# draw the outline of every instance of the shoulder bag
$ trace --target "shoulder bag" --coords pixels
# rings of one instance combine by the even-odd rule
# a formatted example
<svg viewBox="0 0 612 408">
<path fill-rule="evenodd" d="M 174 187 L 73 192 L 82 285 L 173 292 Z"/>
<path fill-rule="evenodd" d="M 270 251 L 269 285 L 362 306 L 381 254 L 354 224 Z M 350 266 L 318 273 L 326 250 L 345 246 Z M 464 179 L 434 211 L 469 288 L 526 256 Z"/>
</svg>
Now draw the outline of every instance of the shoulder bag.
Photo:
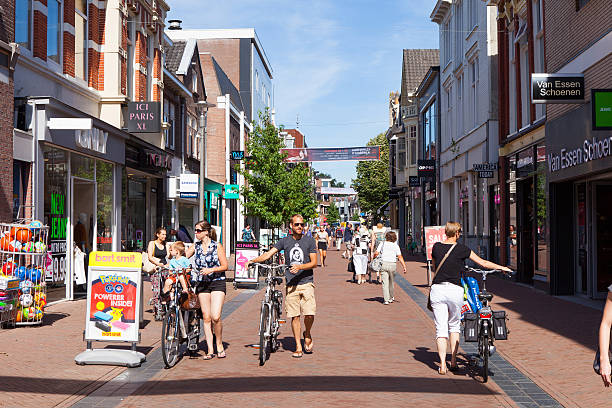
<svg viewBox="0 0 612 408">
<path fill-rule="evenodd" d="M 355 267 L 353 261 L 353 257 L 351 256 L 348 263 L 347 267 L 347 271 L 350 272 L 354 273 L 355 271 Z"/>
<path fill-rule="evenodd" d="M 142 271 L 149 274 L 153 273 L 156 269 L 156 265 L 149 260 L 148 253 L 149 252 L 143 251 L 142 256 L 142 263 L 143 261 Z"/>
<path fill-rule="evenodd" d="M 186 275 L 185 277 L 186 283 L 188 287 L 188 292 L 181 292 L 180 303 L 182 308 L 186 310 L 192 310 L 196 309 L 196 310 L 200 308 L 200 304 L 198 295 L 195 292 L 190 284 L 190 283 Z"/>
<path fill-rule="evenodd" d="M 456 243 L 454 243 L 443 258 L 440 263 L 436 267 L 435 275 L 436 274 L 437 274 L 443 264 L 456 245 Z M 428 310 L 433 311 L 433 309 L 431 305 L 431 297 L 430 299 L 431 293 L 431 288 L 428 296 L 427 307 Z"/>
<path fill-rule="evenodd" d="M 382 268 L 382 262 L 383 264 L 382 255 L 383 251 L 385 242 L 383 242 L 381 246 L 381 251 L 378 256 L 373 259 L 370 264 L 371 269 L 376 272 L 380 272 Z"/>
</svg>

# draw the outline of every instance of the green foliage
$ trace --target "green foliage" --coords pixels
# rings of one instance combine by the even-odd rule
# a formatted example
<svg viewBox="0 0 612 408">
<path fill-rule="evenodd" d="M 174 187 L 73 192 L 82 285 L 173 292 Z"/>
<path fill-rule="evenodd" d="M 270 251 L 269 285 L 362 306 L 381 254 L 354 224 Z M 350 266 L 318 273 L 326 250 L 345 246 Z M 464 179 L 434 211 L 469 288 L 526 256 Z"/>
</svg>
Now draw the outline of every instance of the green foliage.
<svg viewBox="0 0 612 408">
<path fill-rule="evenodd" d="M 360 217 L 358 213 L 354 213 L 351 217 L 350 221 L 360 221 Z"/>
<path fill-rule="evenodd" d="M 330 224 L 334 223 L 339 222 L 340 218 L 339 210 L 337 206 L 336 206 L 334 202 L 331 202 L 328 210 L 327 219 L 327 223 Z"/>
<path fill-rule="evenodd" d="M 310 182 L 311 178 L 310 169 L 303 165 L 290 165 L 284 162 L 286 155 L 281 153 L 280 149 L 284 147 L 278 134 L 278 130 L 271 121 L 269 112 L 260 115 L 260 123 L 256 124 L 247 141 L 247 150 L 253 164 L 246 170 L 237 169 L 245 178 L 246 183 L 242 187 L 244 211 L 245 215 L 258 217 L 277 227 L 287 221 L 292 214 L 301 213 L 306 221 L 314 218 L 317 205 L 314 195 L 314 190 Z"/>
<path fill-rule="evenodd" d="M 384 133 L 381 133 L 367 143 L 368 146 L 374 146 L 379 145 L 381 149 L 380 160 L 376 161 L 360 161 L 357 165 L 357 177 L 353 181 L 353 188 L 357 191 L 359 199 L 359 205 L 362 211 L 367 213 L 374 214 L 380 206 L 387 202 L 388 198 L 389 182 L 389 172 L 388 168 L 389 164 L 388 158 L 389 152 L 389 145 Z"/>
</svg>

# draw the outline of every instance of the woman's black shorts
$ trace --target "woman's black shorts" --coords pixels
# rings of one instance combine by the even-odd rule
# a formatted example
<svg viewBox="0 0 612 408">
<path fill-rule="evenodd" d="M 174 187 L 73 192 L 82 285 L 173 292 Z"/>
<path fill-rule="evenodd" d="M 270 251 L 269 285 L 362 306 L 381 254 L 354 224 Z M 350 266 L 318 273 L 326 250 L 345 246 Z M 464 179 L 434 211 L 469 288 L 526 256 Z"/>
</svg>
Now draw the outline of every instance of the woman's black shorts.
<svg viewBox="0 0 612 408">
<path fill-rule="evenodd" d="M 203 293 L 210 293 L 214 291 L 221 291 L 226 294 L 226 280 L 216 280 L 214 281 L 204 281 L 199 283 L 195 290 L 196 294 Z"/>
<path fill-rule="evenodd" d="M 327 250 L 327 243 L 325 242 L 318 242 L 318 249 L 325 250 Z"/>
</svg>

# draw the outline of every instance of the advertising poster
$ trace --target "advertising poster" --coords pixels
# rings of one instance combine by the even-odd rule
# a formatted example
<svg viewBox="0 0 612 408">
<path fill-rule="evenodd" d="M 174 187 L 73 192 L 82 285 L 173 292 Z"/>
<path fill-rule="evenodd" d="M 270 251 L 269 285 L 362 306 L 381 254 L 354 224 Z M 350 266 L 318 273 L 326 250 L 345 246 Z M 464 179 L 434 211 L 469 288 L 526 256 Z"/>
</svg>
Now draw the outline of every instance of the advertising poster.
<svg viewBox="0 0 612 408">
<path fill-rule="evenodd" d="M 333 148 L 293 148 L 281 149 L 281 152 L 288 155 L 285 161 L 290 162 L 304 162 L 327 161 L 344 161 L 348 160 L 365 161 L 375 161 L 380 159 L 380 146 L 367 146 L 363 147 Z"/>
<path fill-rule="evenodd" d="M 437 242 L 441 242 L 446 239 L 445 230 L 445 226 L 432 226 L 428 227 L 424 227 L 425 231 L 425 241 L 427 258 L 428 262 L 432 260 L 432 251 L 433 245 Z"/>
<path fill-rule="evenodd" d="M 142 257 L 140 253 L 96 251 L 89 254 L 89 261 L 86 324 L 86 340 L 138 342 L 140 295 Z"/>
<path fill-rule="evenodd" d="M 254 270 L 249 273 L 249 270 L 245 266 L 247 262 L 255 258 L 259 255 L 259 242 L 240 242 L 236 242 L 236 251 L 235 280 L 236 282 L 249 283 L 257 283 L 258 279 Z"/>
</svg>

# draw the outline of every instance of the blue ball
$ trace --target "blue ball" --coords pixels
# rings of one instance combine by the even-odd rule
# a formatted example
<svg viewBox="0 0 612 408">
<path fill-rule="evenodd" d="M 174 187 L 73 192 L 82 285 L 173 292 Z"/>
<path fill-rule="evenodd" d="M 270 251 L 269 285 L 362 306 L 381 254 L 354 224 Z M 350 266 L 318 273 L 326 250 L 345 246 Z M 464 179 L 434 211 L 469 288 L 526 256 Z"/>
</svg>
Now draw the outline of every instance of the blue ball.
<svg viewBox="0 0 612 408">
<path fill-rule="evenodd" d="M 24 266 L 20 266 L 17 270 L 17 274 L 16 276 L 22 281 L 26 279 L 28 275 L 28 269 Z"/>
</svg>

